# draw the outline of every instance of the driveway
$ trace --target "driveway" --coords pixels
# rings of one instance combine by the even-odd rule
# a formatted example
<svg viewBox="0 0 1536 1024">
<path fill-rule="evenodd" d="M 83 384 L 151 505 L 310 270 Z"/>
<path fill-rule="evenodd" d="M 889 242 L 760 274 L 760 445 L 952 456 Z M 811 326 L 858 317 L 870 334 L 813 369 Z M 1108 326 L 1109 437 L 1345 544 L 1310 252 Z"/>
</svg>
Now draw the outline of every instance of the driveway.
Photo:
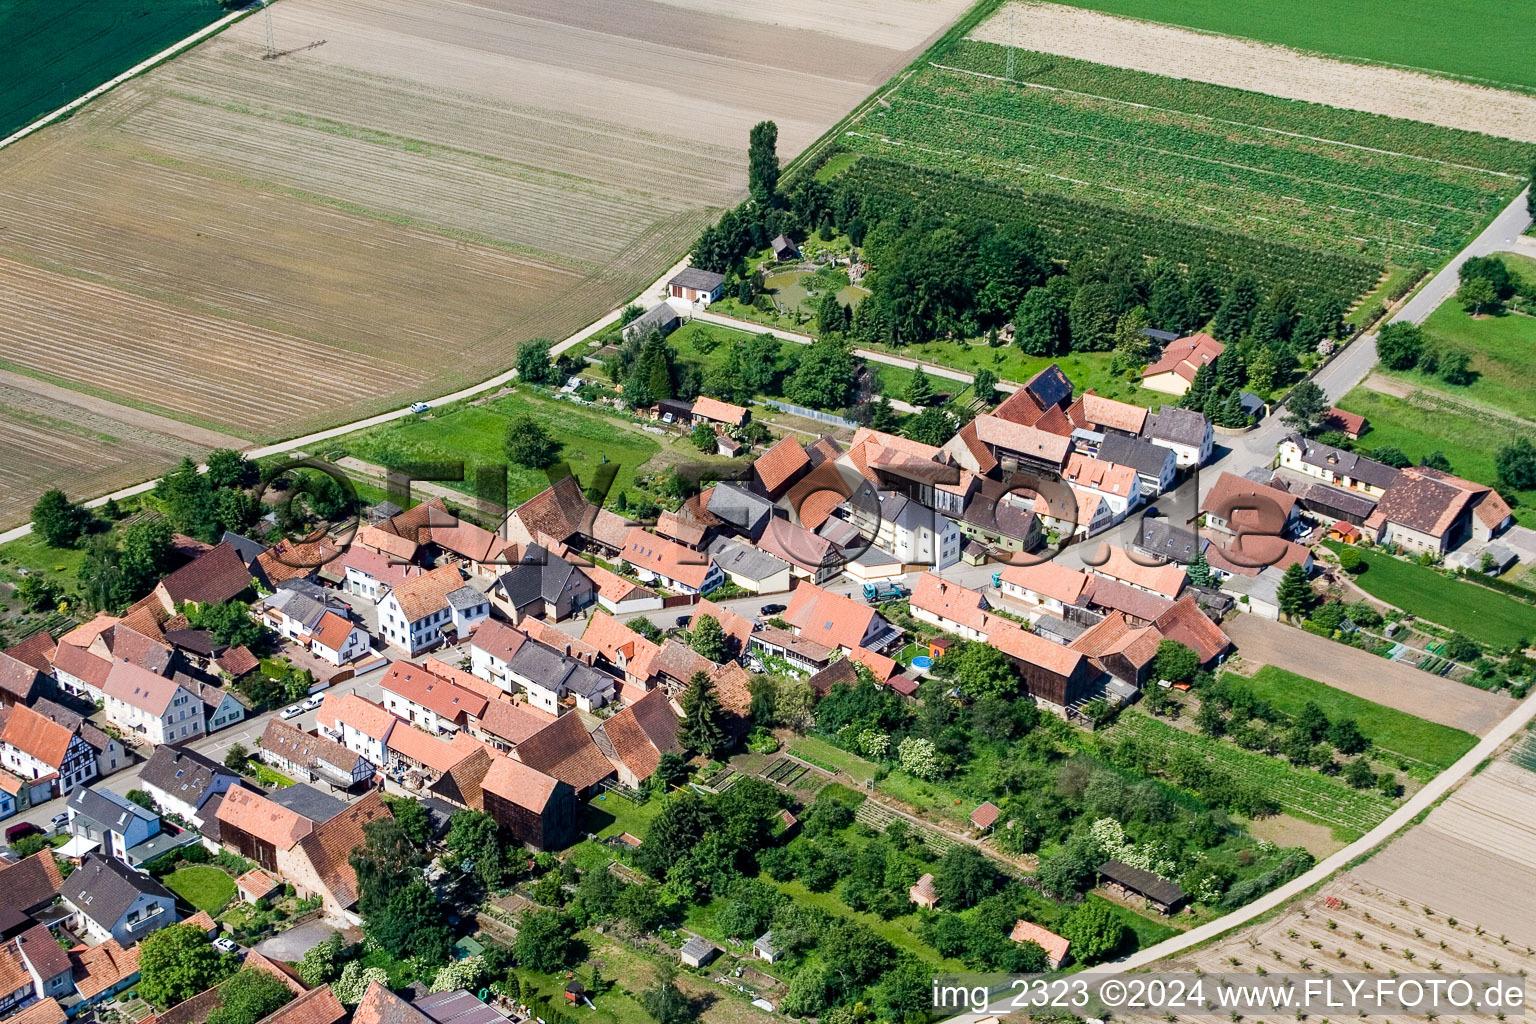
<svg viewBox="0 0 1536 1024">
<path fill-rule="evenodd" d="M 327 940 L 336 927 L 322 919 L 302 924 L 264 940 L 252 948 L 265 957 L 288 963 L 299 961 L 310 948 Z"/>
<path fill-rule="evenodd" d="M 1328 684 L 1359 697 L 1482 737 L 1514 709 L 1516 703 L 1513 699 L 1442 678 L 1250 613 L 1228 616 L 1222 627 L 1237 645 L 1242 658 L 1258 663 L 1272 665 Z"/>
</svg>

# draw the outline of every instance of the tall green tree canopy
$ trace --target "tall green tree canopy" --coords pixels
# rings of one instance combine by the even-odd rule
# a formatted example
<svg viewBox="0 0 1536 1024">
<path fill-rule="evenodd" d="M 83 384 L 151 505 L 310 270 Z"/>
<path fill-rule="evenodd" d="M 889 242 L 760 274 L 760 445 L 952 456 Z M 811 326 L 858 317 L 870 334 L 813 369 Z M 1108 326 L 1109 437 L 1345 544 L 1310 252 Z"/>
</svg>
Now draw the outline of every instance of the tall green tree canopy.
<svg viewBox="0 0 1536 1024">
<path fill-rule="evenodd" d="M 158 1008 L 164 1009 L 210 988 L 229 975 L 237 965 L 235 959 L 214 949 L 204 932 L 197 925 L 177 924 L 153 932 L 141 941 L 139 962 L 141 979 L 137 987 L 140 995 Z"/>
<path fill-rule="evenodd" d="M 51 547 L 72 548 L 81 537 L 90 521 L 90 513 L 82 507 L 70 501 L 63 490 L 51 489 L 43 494 L 33 506 L 31 516 L 33 526 L 38 535 Z"/>
<path fill-rule="evenodd" d="M 698 671 L 693 676 L 680 701 L 685 718 L 679 730 L 678 737 L 685 747 L 712 757 L 722 752 L 729 741 L 725 713 L 714 690 L 713 684 L 706 672 Z"/>
<path fill-rule="evenodd" d="M 780 170 L 776 149 L 778 130 L 775 121 L 762 121 L 753 126 L 749 133 L 748 164 L 748 178 L 749 190 L 754 201 L 763 206 L 770 205 L 777 193 Z"/>
</svg>

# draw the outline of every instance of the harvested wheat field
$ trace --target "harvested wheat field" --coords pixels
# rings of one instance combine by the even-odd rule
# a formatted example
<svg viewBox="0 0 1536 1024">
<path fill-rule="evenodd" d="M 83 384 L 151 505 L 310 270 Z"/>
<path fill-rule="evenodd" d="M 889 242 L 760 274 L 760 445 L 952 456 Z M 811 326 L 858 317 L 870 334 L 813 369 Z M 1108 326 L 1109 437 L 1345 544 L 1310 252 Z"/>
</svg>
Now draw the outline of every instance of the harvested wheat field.
<svg viewBox="0 0 1536 1024">
<path fill-rule="evenodd" d="M 279 0 L 271 11 L 279 57 L 266 61 L 264 20 L 254 17 L 0 154 L 0 344 L 5 368 L 120 401 L 127 406 L 263 442 L 288 437 L 465 386 L 507 368 L 523 339 L 566 336 L 636 293 L 683 254 L 701 227 L 744 193 L 746 131 L 764 117 L 778 121 L 782 159 L 802 149 L 908 60 L 967 6 L 966 0 L 862 0 L 826 18 L 824 4 L 792 0 L 766 13 L 751 6 L 579 0 Z M 47 485 L 41 469 L 17 474 L 22 506 Z M 0 461 L 25 467 L 21 449 L 1 445 Z"/>
<path fill-rule="evenodd" d="M 1356 64 L 1308 55 L 1284 47 L 1094 12 L 1051 3 L 1015 2 L 1006 5 L 974 30 L 968 38 L 1065 56 L 1096 63 L 1188 79 L 1528 141 L 1536 141 L 1536 96 L 1504 91 L 1392 67 Z"/>
</svg>

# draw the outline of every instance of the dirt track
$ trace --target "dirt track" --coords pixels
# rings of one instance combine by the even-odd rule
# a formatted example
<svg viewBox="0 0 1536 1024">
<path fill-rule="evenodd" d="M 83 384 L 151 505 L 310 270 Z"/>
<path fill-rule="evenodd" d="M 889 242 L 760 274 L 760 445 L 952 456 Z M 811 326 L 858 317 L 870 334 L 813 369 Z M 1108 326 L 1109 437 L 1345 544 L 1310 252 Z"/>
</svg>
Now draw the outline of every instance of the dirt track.
<svg viewBox="0 0 1536 1024">
<path fill-rule="evenodd" d="M 1281 668 L 1331 685 L 1354 695 L 1435 722 L 1481 736 L 1509 713 L 1515 703 L 1512 699 L 1441 678 L 1252 614 L 1239 614 L 1226 619 L 1223 626 L 1245 659 Z"/>
<path fill-rule="evenodd" d="M 1395 68 L 1354 64 L 1308 55 L 1282 47 L 1113 16 L 1055 4 L 1013 2 L 973 31 L 971 38 L 1006 45 L 1010 42 L 1008 10 L 1013 9 L 1013 40 L 1022 48 L 1115 66 L 1205 82 L 1528 141 L 1536 141 L 1536 98 Z"/>
</svg>

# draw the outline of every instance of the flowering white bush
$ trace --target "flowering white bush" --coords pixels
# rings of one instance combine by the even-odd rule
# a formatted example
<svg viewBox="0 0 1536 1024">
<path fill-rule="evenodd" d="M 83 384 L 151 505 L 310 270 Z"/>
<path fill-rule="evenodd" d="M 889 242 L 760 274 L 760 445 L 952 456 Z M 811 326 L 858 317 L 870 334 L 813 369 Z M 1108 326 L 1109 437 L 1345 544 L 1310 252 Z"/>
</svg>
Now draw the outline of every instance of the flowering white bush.
<svg viewBox="0 0 1536 1024">
<path fill-rule="evenodd" d="M 860 733 L 857 740 L 859 749 L 867 756 L 877 758 L 883 758 L 888 755 L 890 748 L 890 739 L 888 734 L 872 729 L 866 729 Z"/>
<path fill-rule="evenodd" d="M 900 764 L 903 769 L 916 777 L 930 781 L 939 777 L 942 772 L 942 763 L 935 745 L 927 739 L 909 736 L 900 743 L 898 750 Z"/>
<path fill-rule="evenodd" d="M 388 985 L 388 975 L 383 968 L 375 966 L 363 968 L 360 962 L 355 960 L 346 964 L 339 979 L 332 986 L 332 990 L 339 1001 L 348 1006 L 354 1006 L 358 1004 L 372 982 L 377 981 L 383 985 Z"/>
<path fill-rule="evenodd" d="M 474 955 L 442 966 L 436 973 L 429 989 L 434 993 L 461 989 L 473 989 L 480 981 L 486 972 L 487 966 L 482 956 Z"/>
<path fill-rule="evenodd" d="M 1318 355 L 1326 356 L 1330 355 L 1336 348 L 1336 343 L 1334 340 L 1325 338 L 1318 343 L 1317 348 Z"/>
<path fill-rule="evenodd" d="M 1095 821 L 1090 828 L 1090 834 L 1101 850 L 1105 858 L 1118 860 L 1132 867 L 1166 876 L 1174 873 L 1177 864 L 1168 856 L 1165 844 L 1157 840 L 1136 845 L 1127 839 L 1122 825 L 1114 818 L 1103 818 Z"/>
</svg>

